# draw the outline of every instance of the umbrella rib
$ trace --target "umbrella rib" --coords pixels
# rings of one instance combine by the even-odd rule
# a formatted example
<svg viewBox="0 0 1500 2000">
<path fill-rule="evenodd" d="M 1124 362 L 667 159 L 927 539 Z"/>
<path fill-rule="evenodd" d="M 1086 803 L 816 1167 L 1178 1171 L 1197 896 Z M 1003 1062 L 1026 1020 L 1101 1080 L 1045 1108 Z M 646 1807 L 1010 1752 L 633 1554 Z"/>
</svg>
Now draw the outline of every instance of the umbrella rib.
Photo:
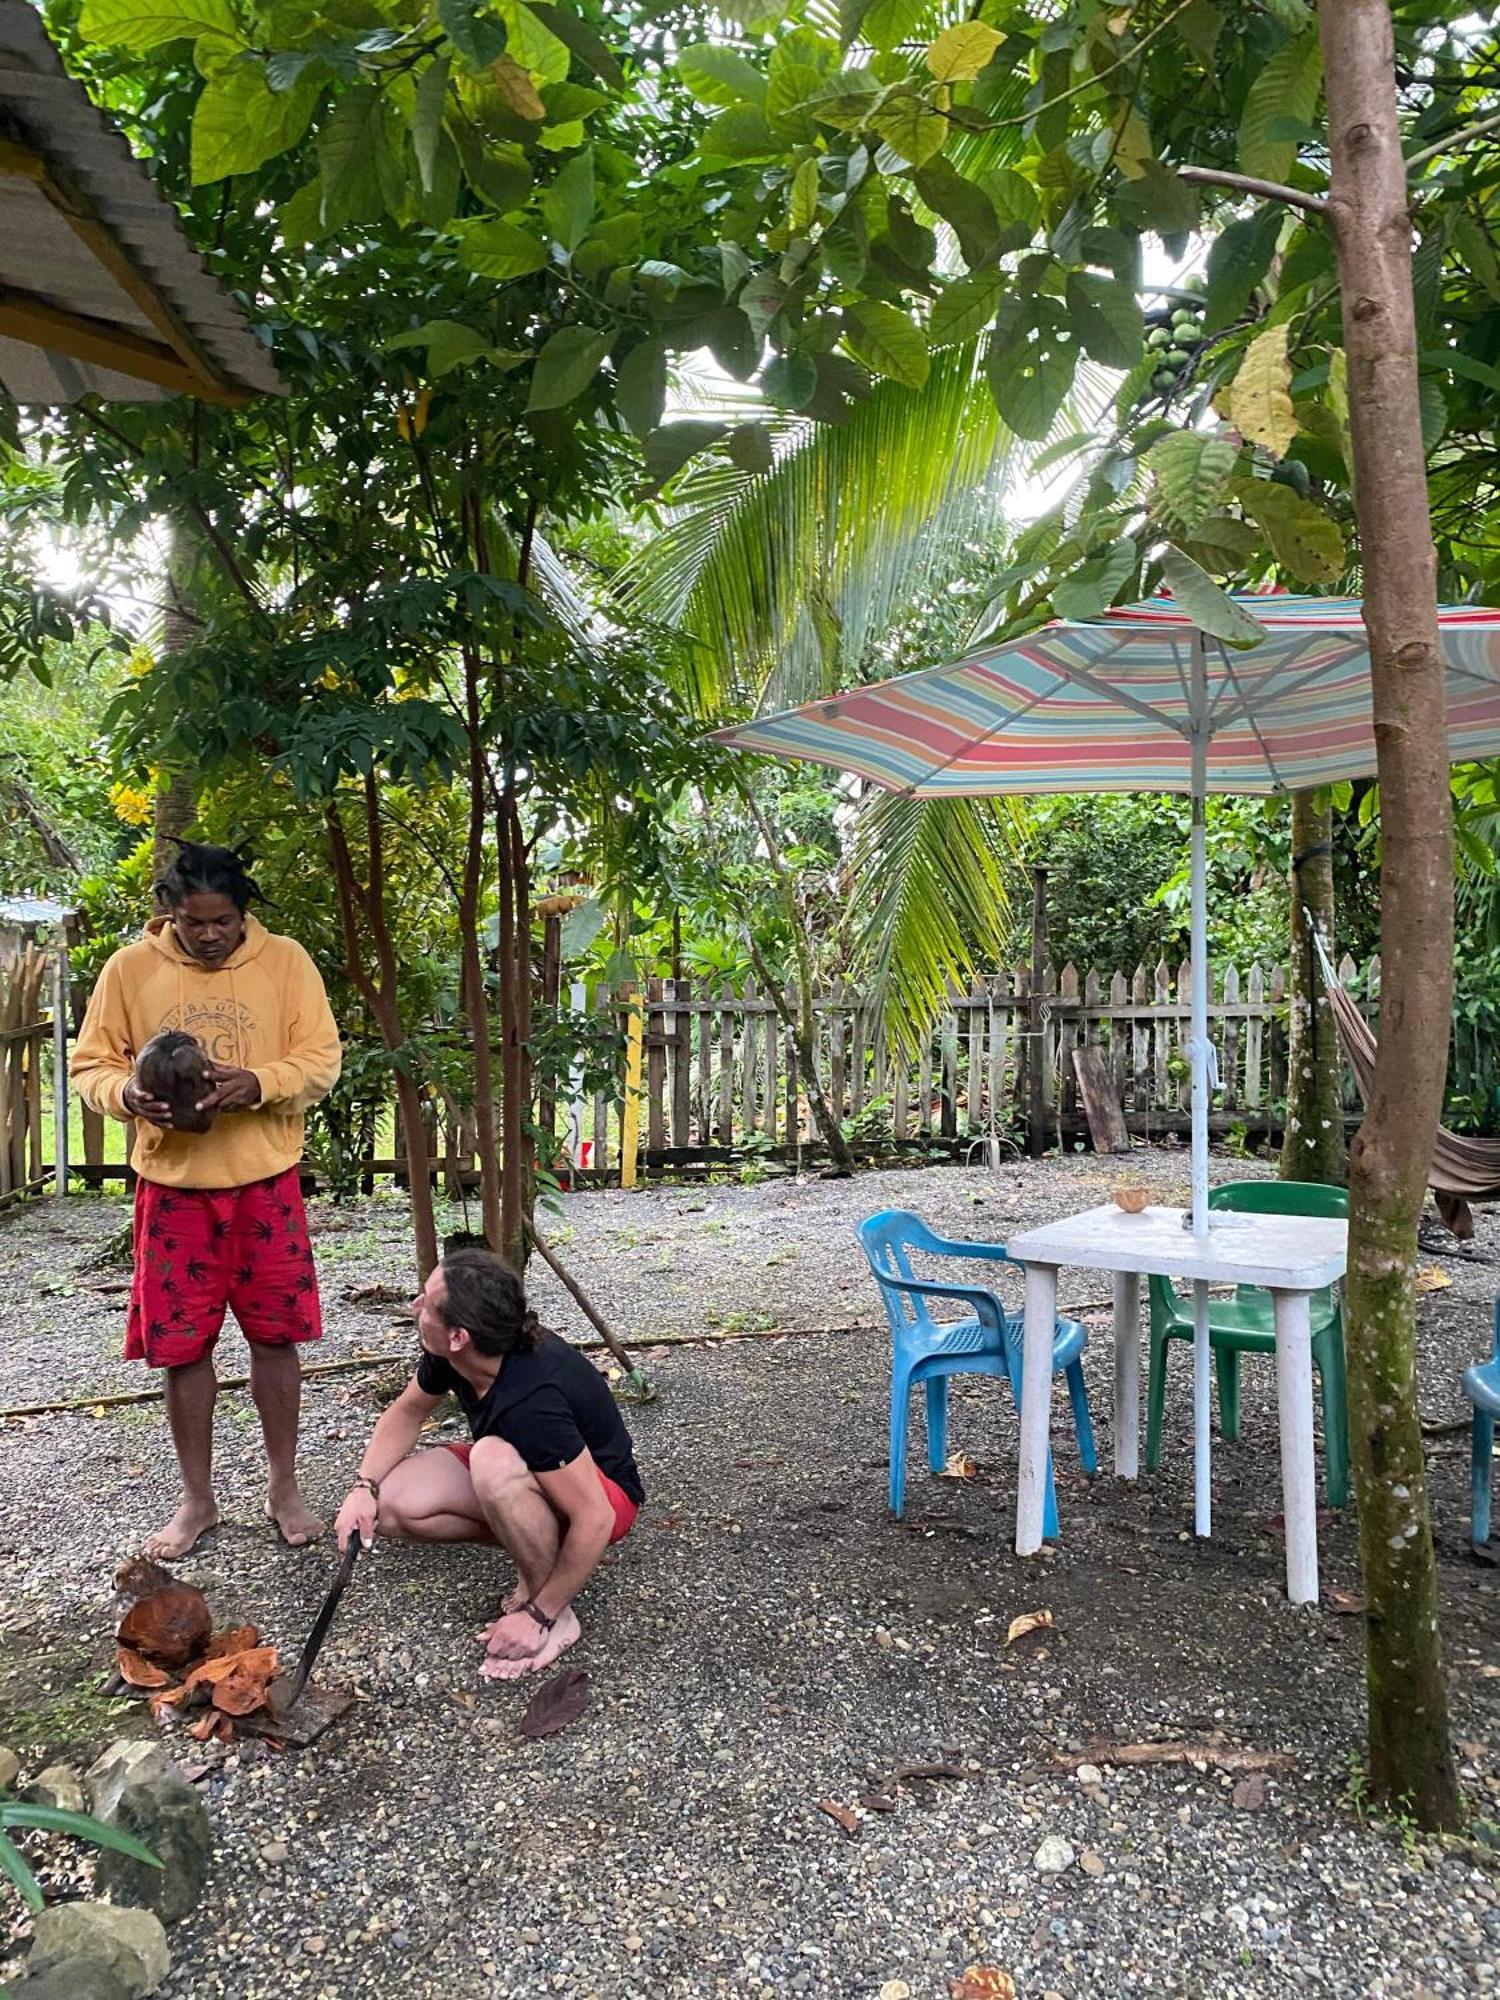
<svg viewBox="0 0 1500 2000">
<path fill-rule="evenodd" d="M 1352 648 L 1342 653 L 1332 656 L 1277 691 L 1275 699 L 1283 700 L 1302 691 L 1335 668 L 1344 666 L 1356 648 Z M 1229 708 L 1222 717 L 1216 718 L 1216 726 L 1249 719 L 1249 705 L 1251 697 L 1242 693 L 1240 701 Z M 1318 638 L 1309 640 L 1309 646 L 1318 643 Z"/>
<path fill-rule="evenodd" d="M 1284 791 L 1287 787 L 1247 698 L 1242 691 L 1226 646 L 1220 641 L 1220 649 L 1228 683 L 1242 700 L 1244 717 L 1259 745 L 1267 767 L 1278 789 Z M 1211 736 L 1216 732 L 1220 718 L 1211 717 L 1210 730 Z"/>
</svg>

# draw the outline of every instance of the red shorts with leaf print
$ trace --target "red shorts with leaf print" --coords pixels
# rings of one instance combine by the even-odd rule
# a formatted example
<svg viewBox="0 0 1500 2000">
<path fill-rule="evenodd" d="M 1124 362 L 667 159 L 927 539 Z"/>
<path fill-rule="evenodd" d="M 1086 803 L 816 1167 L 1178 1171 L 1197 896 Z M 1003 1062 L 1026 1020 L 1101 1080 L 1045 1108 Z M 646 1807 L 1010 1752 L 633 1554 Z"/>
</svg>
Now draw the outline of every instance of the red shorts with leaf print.
<svg viewBox="0 0 1500 2000">
<path fill-rule="evenodd" d="M 319 1294 L 297 1166 L 275 1177 L 238 1188 L 211 1190 L 165 1187 L 142 1179 L 137 1182 L 134 1213 L 135 1265 L 124 1353 L 128 1359 L 144 1358 L 151 1367 L 189 1366 L 209 1354 L 218 1337 L 229 1308 L 249 1341 L 277 1346 L 317 1340 L 322 1333 Z"/>
</svg>

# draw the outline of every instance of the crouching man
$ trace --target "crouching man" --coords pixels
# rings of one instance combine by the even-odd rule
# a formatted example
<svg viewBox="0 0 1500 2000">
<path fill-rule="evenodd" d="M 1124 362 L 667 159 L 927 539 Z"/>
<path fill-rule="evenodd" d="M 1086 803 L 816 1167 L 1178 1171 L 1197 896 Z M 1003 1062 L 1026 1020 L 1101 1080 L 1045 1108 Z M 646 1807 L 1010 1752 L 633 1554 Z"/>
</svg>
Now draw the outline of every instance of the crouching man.
<svg viewBox="0 0 1500 2000">
<path fill-rule="evenodd" d="M 573 1601 L 609 1546 L 627 1534 L 645 1497 L 628 1433 L 607 1385 L 584 1355 L 539 1324 L 512 1269 L 489 1251 L 466 1249 L 451 1253 L 433 1273 L 413 1304 L 423 1352 L 412 1380 L 378 1422 L 335 1526 L 340 1548 L 356 1533 L 368 1548 L 377 1534 L 422 1542 L 498 1542 L 515 1561 L 520 1580 L 486 1634 L 485 1676 L 508 1679 L 543 1670 L 581 1636 Z M 467 1417 L 473 1441 L 414 1452 L 421 1428 L 444 1393 L 453 1393 Z"/>
</svg>

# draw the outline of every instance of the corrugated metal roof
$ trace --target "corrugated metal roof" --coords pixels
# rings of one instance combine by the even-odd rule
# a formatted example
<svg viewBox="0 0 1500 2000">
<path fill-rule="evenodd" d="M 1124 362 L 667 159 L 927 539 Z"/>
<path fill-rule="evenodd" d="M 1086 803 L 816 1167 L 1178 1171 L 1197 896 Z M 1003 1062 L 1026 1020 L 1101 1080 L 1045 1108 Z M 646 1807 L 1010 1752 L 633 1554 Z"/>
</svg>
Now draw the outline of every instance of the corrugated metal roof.
<svg viewBox="0 0 1500 2000">
<path fill-rule="evenodd" d="M 111 400 L 152 401 L 183 393 L 233 403 L 261 393 L 286 393 L 266 349 L 247 324 L 239 307 L 206 269 L 173 207 L 108 118 L 65 71 L 30 0 L 0 0 L 0 393 L 19 404 L 60 404 L 96 393 Z"/>
</svg>

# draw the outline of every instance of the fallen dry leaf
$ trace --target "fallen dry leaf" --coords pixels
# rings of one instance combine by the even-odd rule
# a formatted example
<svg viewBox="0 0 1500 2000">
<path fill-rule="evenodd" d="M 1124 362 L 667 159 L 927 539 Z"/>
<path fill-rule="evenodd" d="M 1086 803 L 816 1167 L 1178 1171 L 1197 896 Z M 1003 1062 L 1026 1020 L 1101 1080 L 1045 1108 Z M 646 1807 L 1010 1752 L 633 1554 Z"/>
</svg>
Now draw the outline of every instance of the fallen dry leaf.
<svg viewBox="0 0 1500 2000">
<path fill-rule="evenodd" d="M 1453 1279 L 1437 1265 L 1420 1266 L 1415 1275 L 1415 1286 L 1418 1291 L 1430 1291 L 1452 1287 Z"/>
<path fill-rule="evenodd" d="M 860 1830 L 861 1822 L 858 1815 L 850 1808 L 832 1800 L 819 1800 L 818 1809 L 837 1823 L 851 1837 L 856 1836 Z"/>
<path fill-rule="evenodd" d="M 212 1623 L 204 1593 L 191 1586 L 171 1582 L 137 1599 L 120 1622 L 116 1636 L 121 1645 L 167 1668 L 182 1665 L 199 1653 L 211 1635 Z"/>
<path fill-rule="evenodd" d="M 1252 1772 L 1244 1777 L 1234 1786 L 1231 1803 L 1239 1810 L 1256 1810 L 1265 1805 L 1267 1794 L 1267 1780 L 1262 1772 Z"/>
<path fill-rule="evenodd" d="M 118 1645 L 117 1650 L 117 1670 L 122 1678 L 129 1686 L 142 1690 L 163 1689 L 171 1683 L 167 1672 L 124 1645 Z"/>
<path fill-rule="evenodd" d="M 1053 1614 L 1050 1609 L 1043 1608 L 1029 1613 L 1019 1615 L 1011 1621 L 1007 1630 L 1005 1645 L 1009 1645 L 1037 1630 L 1053 1628 L 1054 1623 Z"/>
<path fill-rule="evenodd" d="M 154 1720 L 160 1721 L 168 1711 L 182 1706 L 188 1701 L 191 1691 L 185 1683 L 150 1695 L 148 1705 Z"/>
<path fill-rule="evenodd" d="M 976 1461 L 966 1453 L 958 1452 L 951 1455 L 946 1462 L 939 1476 L 946 1479 L 963 1480 L 972 1480 L 977 1476 L 978 1468 Z"/>
<path fill-rule="evenodd" d="M 580 1669 L 568 1669 L 543 1684 L 522 1714 L 517 1725 L 518 1733 L 530 1739 L 541 1739 L 559 1732 L 581 1717 L 588 1705 L 590 1684 L 588 1672 Z"/>
<path fill-rule="evenodd" d="M 214 1635 L 205 1647 L 203 1657 L 209 1659 L 231 1655 L 257 1647 L 259 1643 L 259 1633 L 253 1625 L 242 1625 Z"/>
<path fill-rule="evenodd" d="M 866 1809 L 884 1813 L 894 1812 L 897 1808 L 898 1801 L 892 1794 L 881 1792 L 872 1792 L 858 1796 L 858 1804 Z"/>
<path fill-rule="evenodd" d="M 1332 1586 L 1329 1592 L 1330 1607 L 1336 1615 L 1363 1615 L 1366 1609 L 1366 1600 L 1362 1593 Z"/>
<path fill-rule="evenodd" d="M 961 1978 L 950 1982 L 950 2000 L 1016 2000 L 1016 1989 L 1013 1979 L 1007 1972 L 993 1966 L 975 1965 L 967 1968 Z"/>
</svg>

